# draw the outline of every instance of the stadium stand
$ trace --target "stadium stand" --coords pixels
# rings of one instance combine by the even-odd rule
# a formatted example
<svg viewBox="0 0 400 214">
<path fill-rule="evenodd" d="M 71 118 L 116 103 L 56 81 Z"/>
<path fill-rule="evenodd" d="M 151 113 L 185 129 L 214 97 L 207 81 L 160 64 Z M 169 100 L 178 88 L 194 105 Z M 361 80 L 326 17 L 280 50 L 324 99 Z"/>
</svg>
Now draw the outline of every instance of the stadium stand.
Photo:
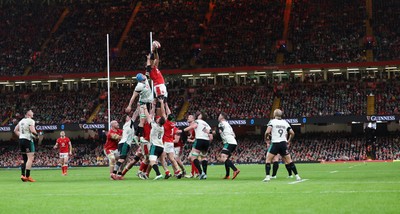
<svg viewBox="0 0 400 214">
<path fill-rule="evenodd" d="M 322 63 L 355 62 L 366 61 L 365 53 L 362 41 L 366 31 L 364 25 L 366 17 L 365 1 L 361 0 L 352 1 L 336 0 L 332 1 L 326 0 L 322 1 L 312 0 L 299 0 L 294 2 L 290 24 L 289 41 L 291 41 L 293 46 L 292 49 L 285 59 L 285 64 Z"/>
<path fill-rule="evenodd" d="M 1 20 L 0 25 L 1 30 L 0 33 L 0 76 L 20 76 L 24 74 L 25 67 L 36 62 L 37 58 L 41 56 L 40 48 L 45 39 L 49 36 L 51 29 L 57 20 L 62 11 L 62 8 L 57 6 L 47 7 L 49 6 L 33 5 L 18 6 L 16 5 L 3 5 L 0 9 L 0 16 Z"/>
</svg>

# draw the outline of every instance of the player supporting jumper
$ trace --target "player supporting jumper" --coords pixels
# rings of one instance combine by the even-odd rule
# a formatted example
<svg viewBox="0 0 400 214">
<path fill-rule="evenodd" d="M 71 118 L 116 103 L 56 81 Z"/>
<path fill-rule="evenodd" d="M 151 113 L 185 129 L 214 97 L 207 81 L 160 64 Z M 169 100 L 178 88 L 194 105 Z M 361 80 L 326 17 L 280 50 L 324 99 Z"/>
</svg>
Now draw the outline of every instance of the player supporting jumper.
<svg viewBox="0 0 400 214">
<path fill-rule="evenodd" d="M 136 74 L 136 78 L 138 82 L 135 88 L 132 96 L 126 109 L 125 108 L 126 113 L 130 113 L 132 109 L 132 105 L 137 97 L 139 96 L 139 109 L 140 121 L 138 127 L 137 133 L 138 137 L 142 137 L 143 135 L 143 130 L 144 124 L 146 120 L 144 112 L 144 108 L 145 106 L 148 110 L 149 109 L 153 100 L 153 96 L 152 91 L 146 76 L 141 73 Z"/>
<path fill-rule="evenodd" d="M 30 176 L 30 172 L 34 158 L 35 147 L 33 141 L 38 135 L 35 129 L 35 121 L 32 119 L 34 114 L 32 110 L 29 110 L 26 114 L 24 119 L 21 120 L 14 129 L 14 133 L 19 137 L 19 144 L 21 153 L 23 158 L 23 162 L 21 165 L 21 180 L 24 182 L 35 182 L 35 180 Z"/>
<path fill-rule="evenodd" d="M 125 163 L 128 153 L 130 150 L 132 142 L 134 139 L 135 130 L 134 129 L 134 122 L 136 118 L 138 113 L 137 112 L 136 110 L 132 118 L 127 115 L 125 117 L 125 123 L 123 126 L 123 130 L 122 137 L 118 144 L 119 159 L 118 160 L 114 168 L 114 172 L 116 171 L 117 175 L 113 172 L 112 177 L 114 180 L 121 180 L 123 179 L 122 174 L 122 168 L 121 166 Z"/>
<path fill-rule="evenodd" d="M 112 178 L 113 176 L 112 175 L 117 173 L 114 169 L 115 164 L 116 160 L 115 154 L 117 151 L 118 147 L 118 143 L 122 136 L 122 131 L 123 130 L 119 129 L 119 125 L 117 121 L 114 120 L 110 122 L 111 128 L 107 135 L 106 143 L 104 146 L 104 152 L 107 157 L 109 161 L 110 175 L 111 179 L 114 179 Z"/>
<path fill-rule="evenodd" d="M 207 178 L 207 164 L 208 166 L 207 154 L 210 144 L 213 138 L 211 127 L 203 120 L 207 117 L 201 112 L 196 115 L 197 120 L 188 127 L 183 130 L 185 131 L 189 131 L 193 129 L 195 130 L 196 139 L 189 156 L 189 160 L 194 162 L 194 164 L 199 171 L 200 175 L 199 179 L 202 180 Z M 198 157 L 200 157 L 202 164 L 203 169 L 201 168 L 200 163 Z"/>
<path fill-rule="evenodd" d="M 179 167 L 174 157 L 175 156 L 174 143 L 174 133 L 173 131 L 175 127 L 175 117 L 171 112 L 167 104 L 165 104 L 166 111 L 160 111 L 162 112 L 166 112 L 166 115 L 165 113 L 161 115 L 162 117 L 167 118 L 164 125 L 164 133 L 163 137 L 164 147 L 164 152 L 166 153 L 167 157 L 170 161 L 174 171 L 175 176 L 179 179 L 182 177 L 182 173 L 179 169 Z M 171 176 L 169 172 L 170 171 L 166 171 L 166 179 Z M 162 161 L 163 165 L 166 164 L 165 158 L 163 156 Z"/>
<path fill-rule="evenodd" d="M 60 135 L 60 139 L 59 137 L 56 141 L 56 143 L 53 148 L 55 149 L 59 148 L 60 162 L 61 167 L 62 171 L 62 175 L 65 176 L 67 175 L 69 158 L 69 155 L 72 155 L 72 146 L 71 142 L 69 138 L 65 136 L 65 132 L 61 130 Z"/>
<path fill-rule="evenodd" d="M 125 175 L 134 165 L 140 161 L 141 161 L 139 170 L 137 174 L 138 177 L 142 179 L 148 179 L 148 174 L 146 174 L 149 163 L 149 153 L 151 145 L 150 144 L 150 137 L 151 125 L 146 121 L 144 124 L 143 130 L 143 134 L 144 136 L 140 138 L 139 145 L 134 156 L 133 160 L 127 164 L 125 168 L 122 172 L 122 176 L 126 176 Z"/>
<path fill-rule="evenodd" d="M 266 182 L 270 181 L 271 177 L 270 178 L 271 162 L 276 155 L 280 154 L 284 160 L 284 162 L 288 164 L 288 166 L 293 172 L 295 174 L 296 180 L 300 181 L 301 179 L 297 172 L 296 166 L 292 161 L 289 153 L 287 147 L 287 143 L 290 143 L 295 134 L 290 125 L 284 120 L 282 120 L 282 111 L 277 108 L 274 112 L 274 119 L 268 122 L 268 127 L 265 133 L 265 139 L 268 145 L 269 141 L 268 139 L 271 134 L 271 145 L 268 150 L 266 158 L 266 163 L 265 167 L 266 175 L 265 179 L 262 181 Z M 286 138 L 289 133 L 289 139 Z"/>
<path fill-rule="evenodd" d="M 225 179 L 229 179 L 230 177 L 230 168 L 234 171 L 233 175 L 232 180 L 235 179 L 240 172 L 240 170 L 236 168 L 232 161 L 231 162 L 230 158 L 232 154 L 235 150 L 237 146 L 237 142 L 235 138 L 235 134 L 231 126 L 227 121 L 227 115 L 223 112 L 221 112 L 218 118 L 219 122 L 218 127 L 219 133 L 222 139 L 224 146 L 221 152 L 220 157 L 220 161 L 225 163 L 226 174 L 224 178 Z"/>
<path fill-rule="evenodd" d="M 165 118 L 161 116 L 154 121 L 153 119 L 155 112 L 155 108 L 153 107 L 151 112 L 150 115 L 146 108 L 145 113 L 147 120 L 151 125 L 150 140 L 151 145 L 149 160 L 150 158 L 150 165 L 154 170 L 156 172 L 156 176 L 153 180 L 158 180 L 163 178 L 163 177 L 160 172 L 156 160 L 161 157 L 161 156 L 164 151 L 164 145 L 162 139 L 162 138 L 164 134 L 164 128 Z M 158 99 L 161 105 L 161 110 L 163 113 L 164 109 L 164 103 L 162 99 Z"/>
</svg>

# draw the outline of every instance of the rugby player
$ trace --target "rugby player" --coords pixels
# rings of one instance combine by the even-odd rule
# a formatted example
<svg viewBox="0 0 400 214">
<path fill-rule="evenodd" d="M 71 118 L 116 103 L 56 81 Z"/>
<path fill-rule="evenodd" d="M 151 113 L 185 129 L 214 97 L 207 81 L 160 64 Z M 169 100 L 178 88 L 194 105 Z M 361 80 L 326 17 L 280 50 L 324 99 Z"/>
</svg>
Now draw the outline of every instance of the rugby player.
<svg viewBox="0 0 400 214">
<path fill-rule="evenodd" d="M 119 159 L 118 160 L 113 170 L 117 172 L 117 174 L 113 173 L 111 177 L 115 180 L 121 180 L 123 179 L 122 174 L 122 168 L 121 166 L 125 163 L 128 153 L 130 150 L 132 142 L 134 139 L 135 130 L 134 129 L 134 122 L 136 118 L 138 110 L 137 112 L 136 110 L 132 118 L 128 115 L 125 116 L 125 123 L 123 126 L 123 130 L 122 137 L 118 144 Z"/>
<path fill-rule="evenodd" d="M 72 146 L 71 142 L 69 138 L 65 136 L 65 132 L 61 130 L 60 134 L 60 138 L 57 139 L 55 144 L 53 148 L 55 149 L 59 148 L 60 162 L 61 167 L 62 171 L 62 175 L 65 176 L 67 175 L 69 158 L 69 155 L 72 155 Z"/>
<path fill-rule="evenodd" d="M 114 169 L 115 164 L 116 160 L 115 154 L 117 153 L 118 149 L 118 143 L 122 136 L 122 131 L 119 127 L 119 125 L 117 121 L 114 120 L 110 122 L 111 128 L 108 133 L 107 136 L 106 143 L 104 146 L 104 152 L 107 157 L 109 161 L 110 174 L 110 178 L 113 179 L 113 174 L 117 173 Z"/>
<path fill-rule="evenodd" d="M 191 162 L 191 171 L 190 175 L 184 176 L 187 178 L 191 178 L 195 177 L 196 178 L 200 175 L 198 170 L 194 164 L 194 162 L 193 161 L 189 161 Z M 195 130 L 193 129 L 189 131 L 189 134 L 187 142 L 192 143 L 196 142 L 195 141 Z M 187 120 L 189 127 L 195 121 L 195 117 L 192 115 L 188 115 Z"/>
<path fill-rule="evenodd" d="M 125 108 L 126 113 L 130 113 L 132 109 L 132 105 L 137 97 L 139 97 L 139 109 L 140 121 L 138 126 L 137 135 L 137 136 L 142 137 L 143 135 L 143 130 L 144 124 L 146 120 L 144 112 L 144 106 L 148 109 L 150 109 L 151 104 L 153 100 L 153 96 L 152 91 L 146 76 L 141 73 L 136 74 L 136 78 L 138 82 L 135 88 L 132 96 L 126 109 Z"/>
<path fill-rule="evenodd" d="M 186 171 L 183 163 L 181 159 L 183 152 L 183 141 L 185 141 L 181 138 L 184 138 L 180 136 L 185 133 L 183 132 L 176 127 L 173 129 L 174 141 L 174 153 L 175 151 L 174 157 L 182 172 L 182 176 L 184 176 L 186 175 Z"/>
<path fill-rule="evenodd" d="M 206 118 L 205 113 L 199 111 L 196 115 L 196 120 L 189 126 L 183 130 L 186 131 L 195 130 L 195 141 L 192 147 L 191 152 L 189 156 L 189 160 L 194 162 L 195 167 L 197 168 L 200 174 L 199 179 L 202 180 L 207 178 L 207 164 L 208 166 L 207 154 L 210 144 L 213 138 L 211 127 L 204 121 Z M 202 169 L 200 163 L 200 159 L 202 164 Z"/>
<path fill-rule="evenodd" d="M 162 138 L 164 134 L 164 128 L 165 118 L 162 116 L 158 118 L 155 121 L 153 118 L 155 114 L 155 108 L 153 107 L 151 112 L 150 114 L 145 106 L 145 112 L 146 118 L 148 123 L 151 124 L 150 141 L 151 144 L 149 160 L 150 160 L 150 165 L 155 172 L 156 172 L 156 176 L 153 180 L 158 180 L 163 178 L 163 177 L 160 172 L 157 163 L 157 159 L 161 157 L 161 156 L 164 151 L 164 145 L 162 139 Z M 159 101 L 161 105 L 161 112 L 165 111 L 163 99 L 159 99 Z"/>
<path fill-rule="evenodd" d="M 167 118 L 164 124 L 164 133 L 163 137 L 164 147 L 164 152 L 166 156 L 170 161 L 174 171 L 174 173 L 177 178 L 181 178 L 182 176 L 182 172 L 181 172 L 177 163 L 174 156 L 175 156 L 174 143 L 174 132 L 173 132 L 175 128 L 175 117 L 171 112 L 171 111 L 166 103 L 165 106 L 165 110 L 167 111 L 160 111 L 165 113 L 160 116 Z M 166 174 L 165 178 L 167 179 L 171 177 L 170 173 L 166 167 L 166 163 L 164 155 L 161 159 L 162 160 L 162 164 L 166 170 Z"/>
<path fill-rule="evenodd" d="M 282 112 L 279 108 L 274 111 L 274 119 L 270 120 L 267 126 L 268 126 L 264 136 L 268 145 L 269 142 L 269 137 L 271 134 L 271 145 L 268 150 L 266 157 L 266 163 L 265 167 L 266 175 L 265 179 L 262 181 L 266 182 L 270 181 L 271 177 L 270 178 L 271 162 L 276 155 L 279 154 L 281 155 L 284 161 L 295 175 L 296 180 L 300 181 L 301 179 L 297 172 L 297 169 L 291 158 L 291 157 L 288 151 L 287 145 L 293 138 L 295 134 L 290 125 L 284 120 L 282 120 Z M 287 135 L 289 136 L 287 140 Z"/>
<path fill-rule="evenodd" d="M 224 163 L 225 164 L 226 174 L 224 178 L 225 179 L 229 179 L 230 177 L 230 167 L 233 171 L 233 175 L 232 180 L 234 180 L 240 172 L 240 170 L 236 168 L 232 161 L 231 162 L 230 158 L 232 154 L 235 150 L 237 146 L 237 142 L 235 138 L 236 137 L 234 132 L 231 126 L 227 121 L 227 117 L 226 113 L 222 112 L 221 112 L 218 118 L 219 123 L 218 126 L 218 130 L 223 142 L 224 146 L 221 152 L 220 157 L 220 161 Z"/>
<path fill-rule="evenodd" d="M 20 149 L 23 159 L 21 166 L 21 180 L 24 182 L 36 182 L 30 175 L 32 165 L 34 158 L 35 148 L 33 140 L 38 136 L 37 132 L 35 128 L 35 121 L 32 119 L 34 114 L 32 110 L 30 110 L 25 114 L 25 118 L 20 121 L 15 128 L 14 132 L 19 138 L 19 143 Z"/>
<path fill-rule="evenodd" d="M 149 73 L 150 78 L 153 80 L 154 86 L 154 92 L 156 96 L 156 98 L 163 98 L 161 99 L 167 98 L 168 94 L 165 84 L 164 78 L 161 72 L 158 68 L 160 60 L 158 52 L 158 47 L 160 47 L 160 43 L 158 41 L 154 41 L 152 47 L 152 53 L 148 54 L 147 57 L 146 68 L 146 72 Z"/>
</svg>

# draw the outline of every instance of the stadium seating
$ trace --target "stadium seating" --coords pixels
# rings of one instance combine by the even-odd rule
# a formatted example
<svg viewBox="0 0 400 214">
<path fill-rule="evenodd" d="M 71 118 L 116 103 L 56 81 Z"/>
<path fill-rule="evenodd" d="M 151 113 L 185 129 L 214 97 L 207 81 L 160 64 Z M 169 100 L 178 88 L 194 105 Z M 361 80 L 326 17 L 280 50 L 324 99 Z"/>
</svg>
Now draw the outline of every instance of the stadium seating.
<svg viewBox="0 0 400 214">
<path fill-rule="evenodd" d="M 400 2 L 395 0 L 389 0 L 385 1 L 373 1 L 373 19 L 371 20 L 373 27 L 375 38 L 374 50 L 375 54 L 374 56 L 376 61 L 389 60 L 396 59 L 400 59 L 400 33 L 399 29 L 395 27 L 397 24 L 400 13 L 398 9 L 400 6 Z"/>
<path fill-rule="evenodd" d="M 27 110 L 32 109 L 34 113 L 34 120 L 41 124 L 61 124 L 85 122 L 99 102 L 98 92 L 94 89 L 89 89 L 77 91 L 74 90 L 70 91 L 56 91 L 59 89 L 44 93 L 40 91 L 31 91 L 21 92 L 20 96 L 9 96 L 8 100 L 11 101 L 5 106 L 0 105 L 0 107 L 3 115 L 8 112 L 14 113 L 9 121 L 9 124 L 15 124 L 22 118 L 23 118 Z"/>
<path fill-rule="evenodd" d="M 11 29 L 1 32 L 0 59 L 0 75 L 22 75 L 26 66 L 32 65 L 31 75 L 43 74 L 101 72 L 106 68 L 105 54 L 106 44 L 105 35 L 110 32 L 111 58 L 111 71 L 119 71 L 140 70 L 144 68 L 144 55 L 149 51 L 149 31 L 154 32 L 154 39 L 160 40 L 162 45 L 160 52 L 162 58 L 161 69 L 173 69 L 196 65 L 204 67 L 231 67 L 276 64 L 277 50 L 285 53 L 284 64 L 359 62 L 366 61 L 366 52 L 365 39 L 366 33 L 365 22 L 370 21 L 374 31 L 374 61 L 399 59 L 400 39 L 398 29 L 393 27 L 397 22 L 399 3 L 394 0 L 373 2 L 373 20 L 367 20 L 367 12 L 364 0 L 349 1 L 341 0 L 302 0 L 294 1 L 289 22 L 287 43 L 283 50 L 279 49 L 278 41 L 282 40 L 285 2 L 278 0 L 269 1 L 241 0 L 234 3 L 227 1 L 217 1 L 209 24 L 204 22 L 209 3 L 196 1 L 174 2 L 143 2 L 121 50 L 115 48 L 135 6 L 127 3 L 68 5 L 69 13 L 51 39 L 42 53 L 40 49 L 64 9 L 64 6 L 2 6 L 0 13 L 2 29 Z"/>
<path fill-rule="evenodd" d="M 263 87 L 241 86 L 235 87 L 214 87 L 198 88 L 195 94 L 192 95 L 190 99 L 190 106 L 188 110 L 188 114 L 195 114 L 197 111 L 202 110 L 206 113 L 210 119 L 217 119 L 220 112 L 224 112 L 228 114 L 230 118 L 267 118 L 269 117 L 273 99 L 273 91 L 271 88 Z"/>
<path fill-rule="evenodd" d="M 333 1 L 327 0 L 322 1 L 312 0 L 299 0 L 294 2 L 290 23 L 288 40 L 291 41 L 293 50 L 289 52 L 285 58 L 285 64 L 322 63 L 355 62 L 360 62 L 366 60 L 364 48 L 361 41 L 366 32 L 364 24 L 366 17 L 365 0 L 359 0 L 352 1 L 338 0 Z"/>
<path fill-rule="evenodd" d="M 57 6 L 42 6 L 38 4 L 36 5 L 26 5 L 22 6 L 18 5 L 3 5 L 0 9 L 0 28 L 2 29 L 0 32 L 0 76 L 19 76 L 23 75 L 25 67 L 36 62 L 37 58 L 41 55 L 40 48 L 44 41 L 48 37 L 53 26 L 56 22 L 62 11 L 62 8 Z"/>
</svg>

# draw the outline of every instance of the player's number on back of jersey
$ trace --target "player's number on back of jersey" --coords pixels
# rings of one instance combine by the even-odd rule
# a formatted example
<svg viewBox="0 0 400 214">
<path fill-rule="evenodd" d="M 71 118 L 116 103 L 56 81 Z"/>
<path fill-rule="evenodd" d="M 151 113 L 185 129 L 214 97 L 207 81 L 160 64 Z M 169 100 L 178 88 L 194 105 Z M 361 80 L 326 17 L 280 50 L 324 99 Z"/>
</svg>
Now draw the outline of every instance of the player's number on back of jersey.
<svg viewBox="0 0 400 214">
<path fill-rule="evenodd" d="M 161 133 L 158 133 L 158 139 L 161 139 L 162 137 Z"/>
<path fill-rule="evenodd" d="M 278 132 L 280 135 L 281 138 L 283 134 L 283 129 L 279 129 Z"/>
</svg>

